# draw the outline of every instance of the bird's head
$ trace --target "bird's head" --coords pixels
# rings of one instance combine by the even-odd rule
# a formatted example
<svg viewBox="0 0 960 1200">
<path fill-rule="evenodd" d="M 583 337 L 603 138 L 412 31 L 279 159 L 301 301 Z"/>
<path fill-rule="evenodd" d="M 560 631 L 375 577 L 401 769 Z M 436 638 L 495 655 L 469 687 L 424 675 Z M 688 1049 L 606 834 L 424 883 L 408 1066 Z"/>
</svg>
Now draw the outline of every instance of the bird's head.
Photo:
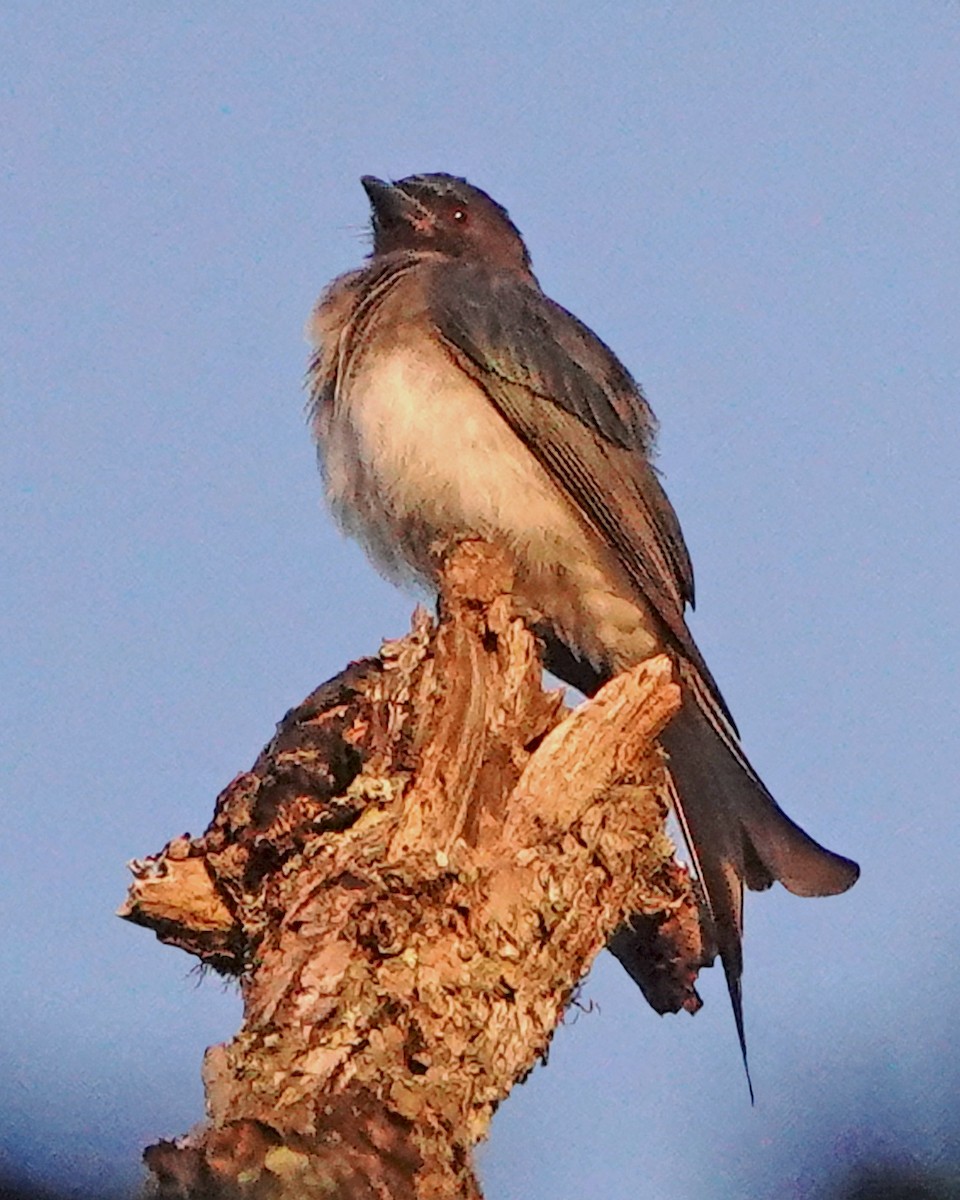
<svg viewBox="0 0 960 1200">
<path fill-rule="evenodd" d="M 530 258 L 521 236 L 505 209 L 484 192 L 461 178 L 446 174 L 413 175 L 391 183 L 366 175 L 361 180 L 371 203 L 375 255 L 401 250 L 431 250 L 454 258 L 472 260 L 530 275 Z"/>
</svg>

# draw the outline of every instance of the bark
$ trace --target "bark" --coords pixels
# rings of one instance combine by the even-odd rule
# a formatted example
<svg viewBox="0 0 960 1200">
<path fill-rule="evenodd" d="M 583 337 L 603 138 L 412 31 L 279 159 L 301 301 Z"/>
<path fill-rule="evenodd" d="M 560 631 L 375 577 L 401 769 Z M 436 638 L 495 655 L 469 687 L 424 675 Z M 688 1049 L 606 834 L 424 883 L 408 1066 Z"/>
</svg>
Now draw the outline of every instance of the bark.
<svg viewBox="0 0 960 1200">
<path fill-rule="evenodd" d="M 135 878 L 121 914 L 241 982 L 245 1021 L 233 1041 L 208 1050 L 203 1068 L 208 1120 L 183 1138 L 147 1151 L 154 1189 L 166 1196 L 479 1198 L 471 1157 L 499 1102 L 545 1057 L 551 1036 L 598 951 L 632 918 L 645 951 L 628 966 L 659 1010 L 698 1007 L 693 981 L 704 954 L 696 898 L 663 828 L 667 807 L 664 768 L 656 737 L 680 703 L 671 661 L 660 656 L 616 678 L 593 699 L 570 712 L 560 693 L 543 691 L 538 644 L 513 604 L 510 565 L 484 543 L 465 542 L 447 560 L 437 622 L 418 610 L 410 634 L 346 669 L 285 716 L 251 771 L 238 776 L 218 798 L 212 822 L 203 837 L 174 839 L 160 854 L 131 864 Z"/>
</svg>

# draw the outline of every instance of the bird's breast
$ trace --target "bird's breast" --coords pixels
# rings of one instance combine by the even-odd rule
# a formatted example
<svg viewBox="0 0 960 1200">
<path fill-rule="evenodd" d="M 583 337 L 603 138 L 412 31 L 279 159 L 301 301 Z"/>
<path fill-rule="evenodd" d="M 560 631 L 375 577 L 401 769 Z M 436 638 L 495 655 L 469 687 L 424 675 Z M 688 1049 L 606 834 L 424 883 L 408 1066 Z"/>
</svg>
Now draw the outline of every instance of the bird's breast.
<svg viewBox="0 0 960 1200">
<path fill-rule="evenodd" d="M 384 354 L 368 354 L 339 389 L 322 438 L 329 499 L 341 525 L 363 541 L 381 568 L 394 577 L 412 573 L 432 581 L 431 543 L 471 534 L 508 542 L 525 561 L 556 559 L 559 544 L 584 540 L 583 530 L 571 506 L 472 379 L 458 368 L 439 345 L 400 346 Z"/>
<path fill-rule="evenodd" d="M 476 383 L 457 366 L 440 345 L 423 338 L 420 344 L 393 344 L 388 352 L 365 353 L 347 368 L 316 423 L 330 506 L 343 530 L 360 541 L 381 571 L 398 582 L 415 581 L 434 587 L 438 548 L 462 536 L 478 536 L 509 549 L 517 565 L 517 599 L 569 644 L 598 665 L 637 660 L 653 652 L 657 641 L 646 606 L 623 582 L 610 553 Z"/>
</svg>

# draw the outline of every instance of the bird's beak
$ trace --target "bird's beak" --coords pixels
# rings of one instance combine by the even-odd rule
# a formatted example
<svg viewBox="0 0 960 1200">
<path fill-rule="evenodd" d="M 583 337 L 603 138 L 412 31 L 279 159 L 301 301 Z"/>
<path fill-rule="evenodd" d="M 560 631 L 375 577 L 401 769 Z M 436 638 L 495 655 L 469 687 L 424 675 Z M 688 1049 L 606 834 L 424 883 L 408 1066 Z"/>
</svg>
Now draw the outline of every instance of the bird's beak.
<svg viewBox="0 0 960 1200">
<path fill-rule="evenodd" d="M 375 227 L 386 229 L 401 223 L 409 223 L 419 210 L 417 202 L 397 185 L 385 181 L 373 176 L 362 176 L 361 182 L 368 196 L 372 209 Z"/>
</svg>

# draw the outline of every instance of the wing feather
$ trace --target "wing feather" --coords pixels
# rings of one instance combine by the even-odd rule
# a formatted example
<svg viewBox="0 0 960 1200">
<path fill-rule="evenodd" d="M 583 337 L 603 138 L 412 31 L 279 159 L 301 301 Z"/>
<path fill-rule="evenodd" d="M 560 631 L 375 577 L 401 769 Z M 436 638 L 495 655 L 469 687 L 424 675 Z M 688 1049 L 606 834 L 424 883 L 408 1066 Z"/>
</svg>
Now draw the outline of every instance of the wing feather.
<svg viewBox="0 0 960 1200">
<path fill-rule="evenodd" d="M 567 497 L 615 553 L 629 579 L 657 613 L 676 648 L 695 667 L 733 728 L 732 717 L 687 627 L 683 608 L 695 598 L 692 567 L 678 520 L 651 462 L 656 421 L 638 385 L 611 350 L 582 323 L 524 280 L 469 264 L 452 268 L 448 263 L 429 287 L 431 317 L 439 335 L 459 365 L 472 376 Z"/>
</svg>

